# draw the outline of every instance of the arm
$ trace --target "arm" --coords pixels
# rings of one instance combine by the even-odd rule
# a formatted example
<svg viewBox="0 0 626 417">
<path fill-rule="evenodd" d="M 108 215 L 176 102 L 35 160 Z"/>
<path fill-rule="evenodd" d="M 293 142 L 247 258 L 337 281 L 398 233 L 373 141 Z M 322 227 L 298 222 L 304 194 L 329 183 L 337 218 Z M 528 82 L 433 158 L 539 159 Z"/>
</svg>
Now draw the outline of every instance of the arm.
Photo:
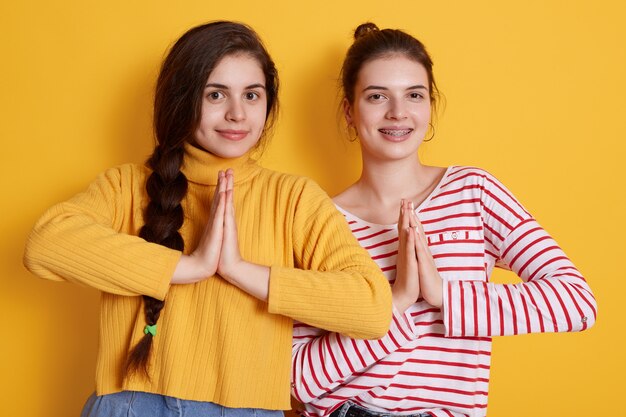
<svg viewBox="0 0 626 417">
<path fill-rule="evenodd" d="M 332 391 L 369 367 L 418 337 L 415 326 L 407 312 L 403 314 L 394 309 L 390 327 L 386 335 L 377 340 L 353 339 L 337 333 L 329 333 L 301 323 L 295 323 L 294 330 L 292 352 L 292 395 L 302 403 L 308 403 Z"/>
<path fill-rule="evenodd" d="M 27 269 L 43 278 L 54 280 L 64 280 L 90 286 L 103 291 L 121 295 L 147 295 L 159 299 L 164 298 L 181 253 L 147 241 L 140 238 L 120 232 L 124 224 L 133 223 L 131 209 L 133 178 L 138 175 L 129 164 L 121 167 L 108 170 L 97 178 L 86 190 L 67 201 L 53 206 L 37 222 L 27 241 L 24 256 L 24 264 Z"/>
<path fill-rule="evenodd" d="M 404 313 L 419 297 L 419 278 L 415 244 L 417 220 L 411 203 L 402 199 L 398 223 L 398 251 L 395 281 L 392 288 L 392 295 L 394 307 L 390 328 L 386 335 L 377 340 L 352 339 L 337 333 L 327 333 L 301 323 L 295 325 L 292 349 L 292 395 L 303 403 L 308 403 L 331 392 L 337 387 L 349 381 L 363 372 L 369 367 L 418 337 L 417 330 L 409 313 Z"/>
<path fill-rule="evenodd" d="M 383 336 L 389 329 L 392 305 L 390 287 L 382 272 L 352 235 L 342 215 L 337 211 L 329 197 L 314 182 L 306 181 L 297 195 L 291 198 L 296 198 L 291 228 L 293 237 L 293 253 L 297 269 L 280 266 L 271 266 L 269 286 L 269 312 L 285 315 L 312 326 L 342 333 L 355 338 L 374 338 Z"/>
<path fill-rule="evenodd" d="M 447 336 L 491 336 L 541 332 L 579 331 L 591 327 L 596 320 L 596 302 L 586 281 L 557 244 L 548 234 L 522 207 L 506 188 L 486 173 L 484 180 L 481 199 L 484 215 L 485 238 L 496 256 L 499 264 L 512 270 L 524 281 L 519 284 L 500 284 L 472 281 L 446 281 L 443 287 L 443 313 Z"/>
</svg>

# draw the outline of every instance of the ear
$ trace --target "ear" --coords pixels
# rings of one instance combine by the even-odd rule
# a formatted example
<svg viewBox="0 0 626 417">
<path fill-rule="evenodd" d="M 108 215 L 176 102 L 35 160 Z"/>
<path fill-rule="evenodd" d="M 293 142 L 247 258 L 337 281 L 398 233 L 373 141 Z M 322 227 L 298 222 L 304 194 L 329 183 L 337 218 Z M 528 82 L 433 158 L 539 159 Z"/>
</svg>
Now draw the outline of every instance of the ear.
<svg viewBox="0 0 626 417">
<path fill-rule="evenodd" d="M 352 112 L 352 108 L 350 104 L 346 98 L 344 98 L 342 102 L 343 111 L 346 122 L 349 127 L 354 126 L 353 121 Z"/>
</svg>

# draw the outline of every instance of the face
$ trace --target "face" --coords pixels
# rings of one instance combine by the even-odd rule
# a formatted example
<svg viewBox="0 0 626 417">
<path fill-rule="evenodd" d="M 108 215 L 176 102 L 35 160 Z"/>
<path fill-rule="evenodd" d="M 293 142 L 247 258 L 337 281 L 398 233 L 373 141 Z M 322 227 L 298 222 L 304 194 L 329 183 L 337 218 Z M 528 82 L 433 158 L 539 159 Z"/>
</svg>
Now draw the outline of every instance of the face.
<svg viewBox="0 0 626 417">
<path fill-rule="evenodd" d="M 247 54 L 225 56 L 209 75 L 204 91 L 202 104 L 201 119 L 195 133 L 196 144 L 211 153 L 223 158 L 235 158 L 243 155 L 256 145 L 262 133 L 265 124 L 267 108 L 267 99 L 265 87 L 265 76 L 257 60 Z"/>
<path fill-rule="evenodd" d="M 368 62 L 360 69 L 355 86 L 353 105 L 344 100 L 344 111 L 348 125 L 354 127 L 358 134 L 364 156 L 381 160 L 392 160 L 413 157 L 428 130 L 431 113 L 428 77 L 426 70 L 422 65 L 401 55 L 393 55 Z"/>
</svg>

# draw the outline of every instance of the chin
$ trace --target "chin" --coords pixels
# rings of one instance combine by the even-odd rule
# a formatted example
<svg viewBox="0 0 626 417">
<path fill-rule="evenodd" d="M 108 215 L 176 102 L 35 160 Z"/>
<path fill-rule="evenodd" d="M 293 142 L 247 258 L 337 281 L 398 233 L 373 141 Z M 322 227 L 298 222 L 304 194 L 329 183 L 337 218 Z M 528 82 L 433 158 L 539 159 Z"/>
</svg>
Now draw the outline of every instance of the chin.
<svg viewBox="0 0 626 417">
<path fill-rule="evenodd" d="M 201 144 L 199 145 L 208 152 L 218 157 L 226 159 L 232 159 L 241 157 L 247 153 L 255 146 L 256 142 L 252 143 L 234 142 L 228 142 L 224 143 L 220 141 L 222 143 L 212 144 L 209 146 L 205 146 Z"/>
<path fill-rule="evenodd" d="M 215 152 L 211 152 L 215 155 L 221 158 L 228 159 L 233 159 L 238 158 L 248 153 L 251 148 L 252 147 L 249 147 L 244 149 L 240 150 L 220 149 Z"/>
</svg>

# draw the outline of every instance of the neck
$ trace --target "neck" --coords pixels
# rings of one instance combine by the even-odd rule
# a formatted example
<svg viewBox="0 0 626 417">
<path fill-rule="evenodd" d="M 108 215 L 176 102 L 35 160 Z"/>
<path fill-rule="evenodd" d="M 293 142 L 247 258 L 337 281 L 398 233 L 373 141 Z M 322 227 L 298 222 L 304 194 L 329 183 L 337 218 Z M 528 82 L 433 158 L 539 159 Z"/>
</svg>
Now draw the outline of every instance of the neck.
<svg viewBox="0 0 626 417">
<path fill-rule="evenodd" d="M 182 170 L 189 181 L 206 185 L 217 185 L 218 171 L 224 171 L 230 168 L 234 170 L 234 177 L 235 183 L 240 183 L 249 179 L 260 169 L 255 160 L 251 159 L 249 153 L 236 158 L 222 158 L 192 145 L 188 143 L 185 146 L 185 156 Z"/>
<path fill-rule="evenodd" d="M 396 205 L 403 198 L 411 198 L 425 186 L 428 180 L 426 173 L 427 168 L 423 165 L 416 153 L 407 158 L 399 160 L 378 160 L 362 154 L 363 167 L 361 176 L 357 182 L 357 185 L 366 198 L 376 201 L 385 205 Z"/>
</svg>

